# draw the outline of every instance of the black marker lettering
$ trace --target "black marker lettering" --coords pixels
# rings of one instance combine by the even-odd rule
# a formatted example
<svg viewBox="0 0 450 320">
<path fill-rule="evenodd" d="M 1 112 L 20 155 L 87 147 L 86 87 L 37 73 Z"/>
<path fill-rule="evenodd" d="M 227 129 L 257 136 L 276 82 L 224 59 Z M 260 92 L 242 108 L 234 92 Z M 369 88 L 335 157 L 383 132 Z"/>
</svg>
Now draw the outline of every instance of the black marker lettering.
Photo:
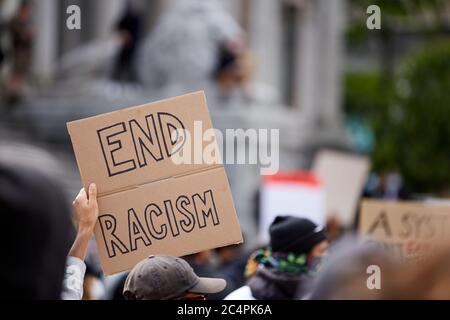
<svg viewBox="0 0 450 320">
<path fill-rule="evenodd" d="M 115 233 L 116 227 L 116 220 L 113 215 L 106 214 L 108 215 L 103 215 L 98 218 L 102 233 L 105 244 L 108 254 L 109 258 L 112 258 L 116 256 L 115 248 L 119 249 L 122 254 L 128 253 L 129 251 L 123 242 L 117 237 Z"/>
<path fill-rule="evenodd" d="M 107 168 L 108 173 L 109 177 L 136 169 L 136 164 L 133 159 L 129 159 L 118 162 L 116 160 L 115 153 L 121 149 L 122 149 L 122 142 L 120 138 L 112 139 L 126 132 L 125 122 L 123 122 L 107 127 L 103 128 L 97 131 L 102 151 L 105 161 Z"/>
<path fill-rule="evenodd" d="M 170 200 L 165 200 L 164 203 L 166 211 L 166 213 L 169 223 L 170 228 L 172 232 L 172 235 L 175 237 L 179 235 L 179 230 L 178 226 L 173 209 L 173 208 L 172 204 Z"/>
<path fill-rule="evenodd" d="M 208 190 L 204 192 L 204 197 L 202 198 L 200 194 L 194 194 L 192 197 L 200 229 L 206 226 L 206 218 L 210 216 L 212 217 L 213 223 L 214 225 L 218 225 L 220 223 L 219 220 L 212 192 L 212 190 Z M 201 215 L 198 214 L 201 212 Z"/>
<path fill-rule="evenodd" d="M 147 131 L 145 131 L 139 123 L 134 119 L 129 121 L 131 132 L 133 139 L 134 146 L 136 153 L 138 161 L 140 167 L 147 166 L 147 161 L 146 154 L 149 154 L 155 161 L 159 161 L 163 159 L 162 151 L 153 115 L 149 115 L 145 117 L 146 121 Z"/>
<path fill-rule="evenodd" d="M 186 207 L 186 206 L 191 204 L 191 203 L 188 197 L 184 196 L 179 196 L 176 202 L 176 207 L 177 209 L 185 218 L 180 221 L 181 228 L 186 232 L 191 232 L 195 226 L 195 218 L 192 212 L 189 211 Z"/>
<path fill-rule="evenodd" d="M 158 117 L 161 133 L 162 133 L 167 157 L 169 157 L 175 153 L 182 148 L 186 140 L 184 133 L 185 128 L 182 122 L 175 116 L 171 114 L 163 112 L 159 112 Z M 179 144 L 178 148 L 171 149 L 176 145 L 181 138 L 184 143 Z M 179 131 L 178 129 L 183 129 L 183 135 L 182 137 L 178 135 Z M 177 132 L 177 136 L 173 139 L 172 135 L 174 131 Z"/>
<path fill-rule="evenodd" d="M 134 252 L 137 248 L 137 242 L 138 240 L 142 240 L 146 247 L 151 245 L 151 241 L 148 236 L 142 225 L 138 219 L 134 210 L 129 208 L 128 213 L 128 224 L 129 232 L 130 250 Z"/>
<path fill-rule="evenodd" d="M 155 216 L 158 217 L 162 215 L 163 214 L 161 210 L 157 205 L 152 203 L 147 206 L 144 213 L 145 219 L 147 226 L 148 229 L 152 237 L 156 239 L 161 240 L 165 238 L 167 234 L 167 225 L 162 223 L 158 231 L 156 228 L 154 222 Z"/>
</svg>

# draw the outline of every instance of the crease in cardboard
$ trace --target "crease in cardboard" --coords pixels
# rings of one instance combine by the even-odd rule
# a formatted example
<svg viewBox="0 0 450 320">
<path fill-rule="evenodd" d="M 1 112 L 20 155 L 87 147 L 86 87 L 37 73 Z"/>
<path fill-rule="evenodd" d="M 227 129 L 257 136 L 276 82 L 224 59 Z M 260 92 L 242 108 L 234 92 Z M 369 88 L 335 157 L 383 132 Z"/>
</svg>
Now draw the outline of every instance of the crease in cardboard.
<svg viewBox="0 0 450 320">
<path fill-rule="evenodd" d="M 208 167 L 204 168 L 196 169 L 192 170 L 172 176 L 166 177 L 159 179 L 147 181 L 138 184 L 127 186 L 117 189 L 106 192 L 100 193 L 97 196 L 97 198 L 102 198 L 113 195 L 144 187 L 150 184 L 153 184 L 173 179 L 183 178 L 188 176 L 205 172 L 217 169 L 225 168 L 221 163 L 216 165 L 212 165 Z"/>
<path fill-rule="evenodd" d="M 224 168 L 223 164 L 219 164 L 215 165 L 211 165 L 207 167 L 189 171 L 184 173 L 181 173 L 177 175 L 171 176 L 174 178 L 180 178 L 195 174 L 201 173 L 207 171 L 222 168 Z"/>
<path fill-rule="evenodd" d="M 138 184 L 121 188 L 113 191 L 103 193 L 98 195 L 97 198 L 104 198 L 109 196 L 113 196 L 131 191 L 139 188 L 143 188 L 151 184 L 156 184 L 170 180 L 176 180 L 174 179 L 184 178 L 192 175 L 199 174 L 219 169 L 223 169 L 225 167 L 222 165 L 212 165 L 212 166 L 205 168 L 194 170 L 181 174 L 167 177 Z"/>
<path fill-rule="evenodd" d="M 128 186 L 111 191 L 107 192 L 99 193 L 97 196 L 98 199 L 102 198 L 117 194 L 133 190 L 138 188 L 138 185 L 134 185 L 132 186 Z"/>
</svg>

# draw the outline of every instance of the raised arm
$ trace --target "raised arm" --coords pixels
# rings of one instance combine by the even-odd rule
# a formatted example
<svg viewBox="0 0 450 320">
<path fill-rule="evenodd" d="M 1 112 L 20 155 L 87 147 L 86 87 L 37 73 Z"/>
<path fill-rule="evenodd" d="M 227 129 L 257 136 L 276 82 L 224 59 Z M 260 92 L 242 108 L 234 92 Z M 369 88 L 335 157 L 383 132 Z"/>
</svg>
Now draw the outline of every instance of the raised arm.
<svg viewBox="0 0 450 320">
<path fill-rule="evenodd" d="M 91 184 L 87 194 L 83 187 L 73 202 L 73 203 L 77 225 L 77 234 L 74 242 L 68 255 L 65 274 L 63 284 L 62 299 L 67 300 L 78 300 L 82 299 L 83 293 L 83 285 L 86 268 L 84 261 L 87 253 L 89 242 L 93 234 L 96 221 L 98 216 L 97 193 L 97 189 L 95 184 Z"/>
</svg>

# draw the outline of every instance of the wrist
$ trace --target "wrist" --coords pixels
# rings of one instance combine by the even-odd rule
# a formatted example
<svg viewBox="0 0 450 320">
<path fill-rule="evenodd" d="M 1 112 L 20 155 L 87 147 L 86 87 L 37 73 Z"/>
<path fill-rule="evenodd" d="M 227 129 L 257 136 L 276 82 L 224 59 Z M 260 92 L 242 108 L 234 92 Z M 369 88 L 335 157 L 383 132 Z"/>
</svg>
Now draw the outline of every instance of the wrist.
<svg viewBox="0 0 450 320">
<path fill-rule="evenodd" d="M 80 237 L 86 237 L 90 238 L 92 235 L 94 231 L 94 226 L 79 226 L 78 230 L 77 231 L 77 236 Z"/>
<path fill-rule="evenodd" d="M 86 256 L 89 244 L 90 241 L 93 234 L 94 227 L 83 226 L 79 226 L 78 228 L 76 237 L 69 253 L 69 257 L 70 256 L 76 257 L 84 261 Z"/>
</svg>

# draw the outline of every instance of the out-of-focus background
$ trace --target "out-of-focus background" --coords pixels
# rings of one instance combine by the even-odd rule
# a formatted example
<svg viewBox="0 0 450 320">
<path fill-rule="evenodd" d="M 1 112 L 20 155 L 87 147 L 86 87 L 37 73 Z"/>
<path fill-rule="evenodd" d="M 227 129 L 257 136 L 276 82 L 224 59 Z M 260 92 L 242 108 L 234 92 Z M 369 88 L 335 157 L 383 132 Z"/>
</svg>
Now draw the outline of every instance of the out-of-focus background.
<svg viewBox="0 0 450 320">
<path fill-rule="evenodd" d="M 229 128 L 280 128 L 280 170 L 287 172 L 310 169 L 319 150 L 328 149 L 366 156 L 370 159 L 371 169 L 361 195 L 378 198 L 407 199 L 448 198 L 450 194 L 450 31 L 450 2 L 443 0 L 171 0 L 140 1 L 136 0 L 0 0 L 0 144 L 5 145 L 31 144 L 48 151 L 59 160 L 59 168 L 49 168 L 65 183 L 69 196 L 75 196 L 81 184 L 65 123 L 69 121 L 197 90 L 205 90 L 214 127 L 223 130 Z M 246 238 L 251 244 L 258 230 L 260 177 L 258 165 L 226 165 L 237 211 Z M 381 8 L 381 29 L 370 30 L 365 23 L 371 15 L 366 10 L 373 3 Z M 67 7 L 76 4 L 81 10 L 81 29 L 69 29 Z"/>
</svg>

